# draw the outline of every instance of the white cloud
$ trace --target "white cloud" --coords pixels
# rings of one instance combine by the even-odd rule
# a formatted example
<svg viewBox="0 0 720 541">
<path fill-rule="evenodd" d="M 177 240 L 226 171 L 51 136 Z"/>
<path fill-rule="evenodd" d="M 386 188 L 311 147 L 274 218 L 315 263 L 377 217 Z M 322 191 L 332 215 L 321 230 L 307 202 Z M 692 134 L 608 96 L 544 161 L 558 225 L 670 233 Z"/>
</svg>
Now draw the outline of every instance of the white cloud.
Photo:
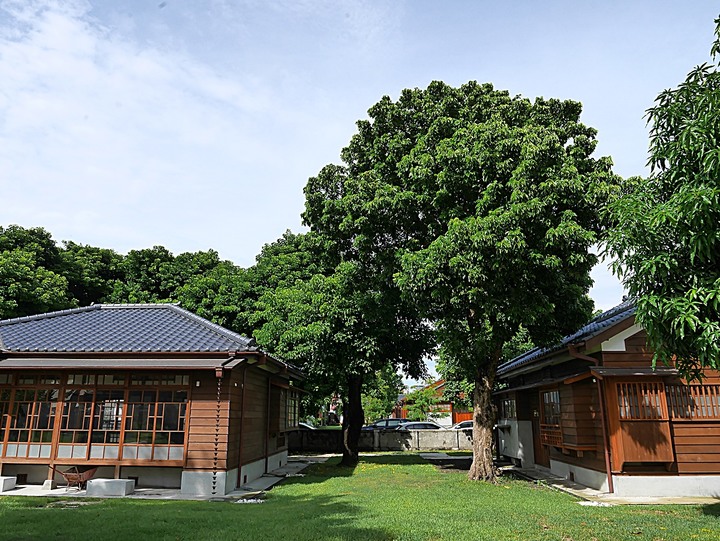
<svg viewBox="0 0 720 541">
<path fill-rule="evenodd" d="M 204 239 L 177 246 L 215 246 L 208 223 L 229 233 L 233 225 L 218 216 L 237 203 L 244 208 L 237 213 L 248 217 L 248 228 L 259 217 L 249 210 L 246 194 L 253 180 L 237 177 L 239 170 L 259 171 L 277 156 L 254 135 L 278 110 L 272 108 L 272 93 L 263 88 L 245 86 L 239 78 L 231 78 L 189 57 L 144 46 L 110 32 L 87 15 L 81 3 L 52 2 L 40 8 L 9 6 L 0 37 L 0 78 L 3 82 L 0 98 L 0 186 L 9 205 L 4 208 L 3 222 L 45 226 L 59 237 L 125 250 L 164 241 L 170 237 L 198 237 L 196 230 L 203 229 Z"/>
</svg>

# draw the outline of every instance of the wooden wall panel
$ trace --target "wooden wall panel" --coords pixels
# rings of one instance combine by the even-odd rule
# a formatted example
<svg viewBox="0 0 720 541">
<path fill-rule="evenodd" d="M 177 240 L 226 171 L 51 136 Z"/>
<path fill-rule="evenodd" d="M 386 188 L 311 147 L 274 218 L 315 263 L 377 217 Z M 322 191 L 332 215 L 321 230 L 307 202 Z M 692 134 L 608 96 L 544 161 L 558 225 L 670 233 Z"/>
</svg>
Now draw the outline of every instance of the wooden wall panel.
<svg viewBox="0 0 720 541">
<path fill-rule="evenodd" d="M 599 402 L 596 387 L 589 378 L 570 385 L 560 386 L 562 419 L 561 423 L 563 436 L 563 444 L 571 448 L 594 450 L 602 449 L 602 436 L 601 417 L 599 411 Z"/>
<path fill-rule="evenodd" d="M 690 421 L 674 421 L 672 425 L 678 473 L 701 473 L 716 474 L 720 473 L 720 421 L 708 421 L 704 422 Z"/>
<path fill-rule="evenodd" d="M 268 376 L 262 370 L 250 368 L 247 373 L 245 387 L 245 409 L 243 421 L 242 448 L 242 460 L 245 464 L 259 459 L 264 458 L 267 432 L 267 410 Z"/>
<path fill-rule="evenodd" d="M 200 382 L 200 387 L 192 386 L 190 409 L 188 419 L 188 437 L 185 469 L 213 470 L 216 466 L 219 470 L 227 469 L 227 459 L 230 403 L 229 398 L 229 380 L 224 378 L 220 391 L 219 411 L 220 415 L 218 421 L 218 396 L 217 381 L 214 372 L 209 371 L 198 375 L 193 379 Z M 217 462 L 215 452 L 215 438 L 217 434 Z"/>
</svg>

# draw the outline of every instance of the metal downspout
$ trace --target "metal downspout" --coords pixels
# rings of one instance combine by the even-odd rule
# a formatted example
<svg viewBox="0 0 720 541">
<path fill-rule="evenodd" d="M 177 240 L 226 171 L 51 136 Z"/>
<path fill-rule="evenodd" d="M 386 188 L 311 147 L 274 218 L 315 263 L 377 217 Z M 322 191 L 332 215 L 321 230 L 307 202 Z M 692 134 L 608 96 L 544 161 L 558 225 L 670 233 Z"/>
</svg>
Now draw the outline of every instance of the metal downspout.
<svg viewBox="0 0 720 541">
<path fill-rule="evenodd" d="M 243 477 L 242 479 L 243 455 L 244 423 L 245 409 L 246 404 L 245 400 L 246 388 L 246 376 L 248 367 L 246 364 L 243 368 L 243 372 L 241 393 L 241 408 L 239 428 L 240 435 L 239 442 L 238 472 L 238 481 L 237 486 L 241 486 L 245 484 Z"/>
<path fill-rule="evenodd" d="M 610 450 L 609 439 L 605 413 L 605 406 L 604 391 L 599 379 L 595 378 L 598 391 L 598 395 L 603 436 L 605 464 L 609 493 L 614 493 L 614 485 L 613 483 Z M 589 356 L 579 353 L 576 346 L 570 345 L 568 349 L 569 354 L 576 359 L 584 360 L 592 362 L 597 367 L 599 364 L 599 360 Z"/>
</svg>

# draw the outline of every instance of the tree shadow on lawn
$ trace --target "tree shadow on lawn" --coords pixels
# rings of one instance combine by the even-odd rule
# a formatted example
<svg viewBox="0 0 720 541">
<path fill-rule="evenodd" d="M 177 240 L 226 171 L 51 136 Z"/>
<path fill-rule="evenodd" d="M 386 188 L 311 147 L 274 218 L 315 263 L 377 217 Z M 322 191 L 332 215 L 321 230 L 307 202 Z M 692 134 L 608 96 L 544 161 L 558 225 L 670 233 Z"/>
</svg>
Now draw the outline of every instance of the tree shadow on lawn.
<svg viewBox="0 0 720 541">
<path fill-rule="evenodd" d="M 720 517 L 720 502 L 706 505 L 702 505 L 702 513 L 705 515 Z"/>
<path fill-rule="evenodd" d="M 343 466 L 339 465 L 340 457 L 332 457 L 326 461 L 313 464 L 303 471 L 303 476 L 292 477 L 285 482 L 312 483 L 322 482 L 327 479 L 341 477 L 349 477 L 353 475 L 357 466 Z M 365 463 L 381 465 L 412 465 L 427 464 L 428 462 L 416 454 L 389 453 L 387 454 L 361 454 L 358 465 Z"/>
<path fill-rule="evenodd" d="M 360 462 L 384 465 L 415 465 L 429 463 L 417 454 L 387 453 L 389 454 L 362 454 L 360 458 Z"/>
</svg>

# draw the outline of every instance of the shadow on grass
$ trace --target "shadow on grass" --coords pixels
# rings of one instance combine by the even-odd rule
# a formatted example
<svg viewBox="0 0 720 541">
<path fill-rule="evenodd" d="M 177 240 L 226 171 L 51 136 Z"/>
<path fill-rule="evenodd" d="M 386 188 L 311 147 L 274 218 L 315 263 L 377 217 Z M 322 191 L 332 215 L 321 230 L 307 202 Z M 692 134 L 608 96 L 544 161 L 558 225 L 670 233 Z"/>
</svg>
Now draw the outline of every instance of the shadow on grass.
<svg viewBox="0 0 720 541">
<path fill-rule="evenodd" d="M 284 482 L 311 483 L 322 482 L 328 478 L 348 477 L 352 476 L 357 467 L 345 466 L 340 465 L 340 457 L 333 457 L 324 462 L 314 464 L 308 467 L 304 472 L 304 477 L 291 478 Z M 415 465 L 428 463 L 416 454 L 399 454 L 361 454 L 359 464 L 366 463 L 380 465 Z"/>
<path fill-rule="evenodd" d="M 428 463 L 423 458 L 416 454 L 397 454 L 361 455 L 360 462 L 375 464 L 390 465 L 415 465 Z"/>
<path fill-rule="evenodd" d="M 715 503 L 702 506 L 702 513 L 705 515 L 720 517 L 720 502 Z"/>
</svg>

